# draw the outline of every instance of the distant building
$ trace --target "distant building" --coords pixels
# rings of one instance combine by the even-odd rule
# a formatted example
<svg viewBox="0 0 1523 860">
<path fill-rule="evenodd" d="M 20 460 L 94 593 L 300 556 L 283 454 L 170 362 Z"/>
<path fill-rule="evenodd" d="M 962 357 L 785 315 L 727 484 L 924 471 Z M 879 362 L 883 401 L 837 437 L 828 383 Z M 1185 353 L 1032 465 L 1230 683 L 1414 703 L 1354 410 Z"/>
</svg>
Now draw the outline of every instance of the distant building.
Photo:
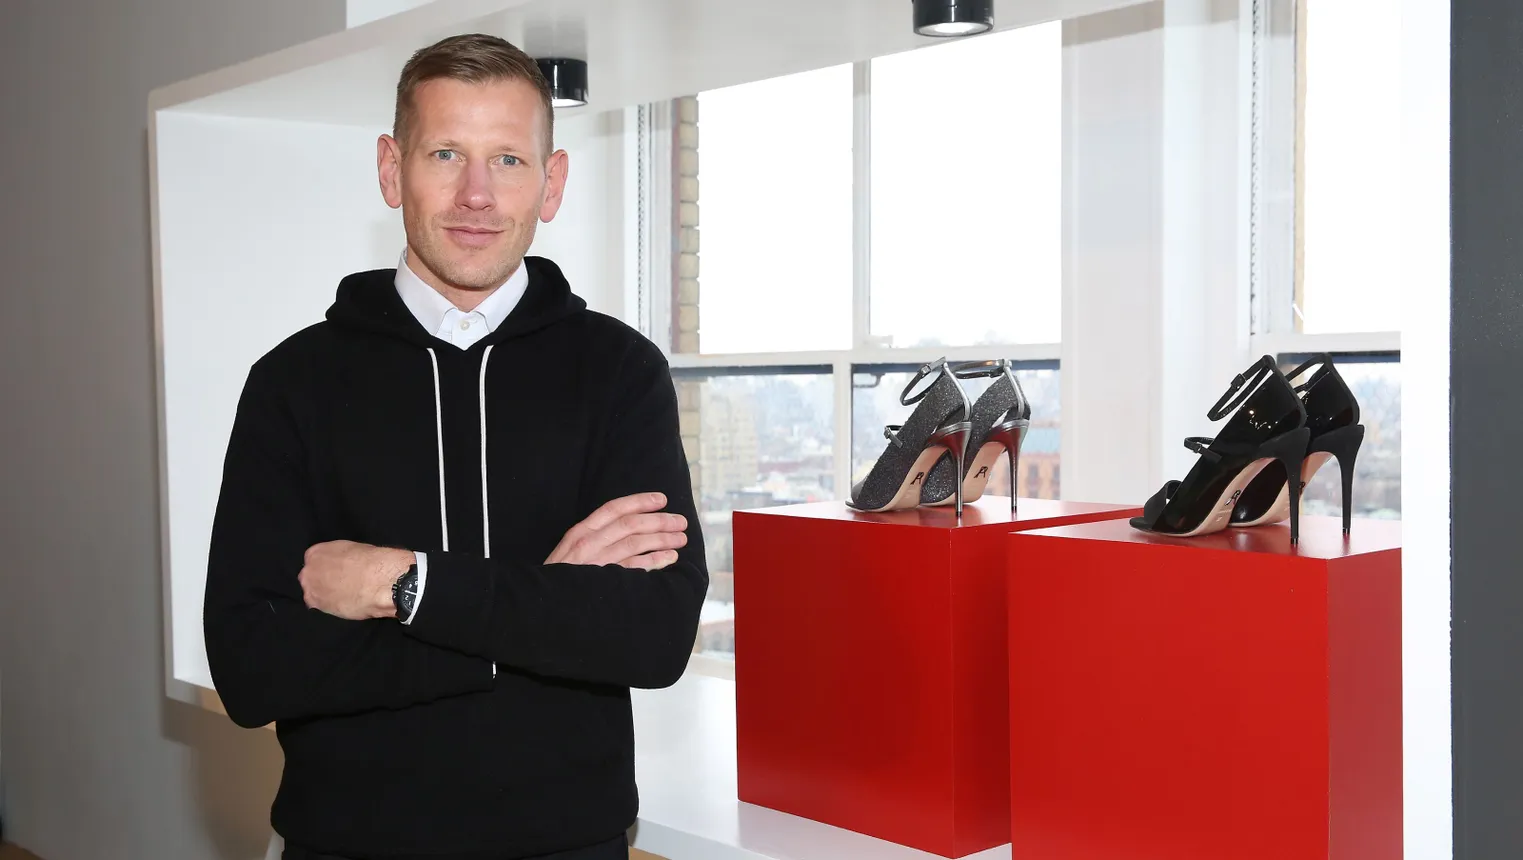
<svg viewBox="0 0 1523 860">
<path fill-rule="evenodd" d="M 760 457 L 754 399 L 750 393 L 732 388 L 721 393 L 712 386 L 705 386 L 701 409 L 702 431 L 700 444 L 701 480 L 701 493 L 705 500 L 720 499 L 733 491 L 753 486 L 758 478 Z"/>
<path fill-rule="evenodd" d="M 1019 497 L 1051 499 L 1059 498 L 1061 484 L 1060 455 L 1061 429 L 1053 423 L 1030 427 L 1023 442 L 1018 464 L 1017 485 Z M 993 466 L 985 494 L 1009 496 L 1008 464 L 1003 454 Z"/>
</svg>

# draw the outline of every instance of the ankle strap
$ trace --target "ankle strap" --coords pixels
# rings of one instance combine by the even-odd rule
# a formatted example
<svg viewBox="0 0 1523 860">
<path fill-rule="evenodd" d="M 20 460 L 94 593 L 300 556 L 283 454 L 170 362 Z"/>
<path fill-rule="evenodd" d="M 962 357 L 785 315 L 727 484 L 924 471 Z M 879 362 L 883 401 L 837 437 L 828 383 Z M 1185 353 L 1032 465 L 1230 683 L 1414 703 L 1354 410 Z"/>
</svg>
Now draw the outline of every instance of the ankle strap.
<svg viewBox="0 0 1523 860">
<path fill-rule="evenodd" d="M 1277 371 L 1273 356 L 1265 355 L 1250 367 L 1235 377 L 1230 387 L 1207 413 L 1209 421 L 1218 421 L 1230 414 L 1248 398 L 1266 378 Z"/>
<path fill-rule="evenodd" d="M 901 404 L 905 406 L 913 405 L 925 397 L 934 386 L 935 379 L 920 391 L 912 395 L 911 392 L 924 380 L 934 375 L 938 375 L 947 369 L 947 363 L 945 358 L 939 358 L 934 361 L 922 366 L 902 391 L 900 399 Z"/>
<path fill-rule="evenodd" d="M 955 377 L 962 379 L 967 379 L 983 377 L 996 377 L 1001 375 L 1004 371 L 1013 367 L 1012 362 L 1004 358 L 988 360 L 960 362 L 951 366 L 951 370 Z"/>
<path fill-rule="evenodd" d="M 1311 357 L 1293 370 L 1286 374 L 1287 380 L 1292 380 L 1300 376 L 1313 367 L 1318 365 L 1322 366 L 1304 382 L 1293 387 L 1295 392 L 1302 393 L 1306 391 L 1330 373 L 1336 373 L 1331 355 L 1327 353 L 1319 353 Z"/>
</svg>

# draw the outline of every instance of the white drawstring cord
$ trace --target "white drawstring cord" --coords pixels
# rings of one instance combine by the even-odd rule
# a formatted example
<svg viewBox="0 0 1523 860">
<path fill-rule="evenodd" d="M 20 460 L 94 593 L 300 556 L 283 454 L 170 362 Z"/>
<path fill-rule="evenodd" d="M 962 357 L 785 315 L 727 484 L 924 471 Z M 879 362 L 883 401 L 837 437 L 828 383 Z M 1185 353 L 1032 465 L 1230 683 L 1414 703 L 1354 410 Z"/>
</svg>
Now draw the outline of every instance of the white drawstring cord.
<svg viewBox="0 0 1523 860">
<path fill-rule="evenodd" d="M 447 520 L 444 451 L 442 432 L 442 407 L 439 371 L 436 353 L 433 348 L 427 348 L 430 357 L 433 373 L 435 408 L 436 406 L 436 431 L 439 483 L 442 548 L 444 552 L 449 552 L 448 520 Z"/>
<path fill-rule="evenodd" d="M 481 473 L 483 548 L 484 558 L 490 558 L 490 547 L 487 453 L 487 412 L 486 389 L 487 364 L 494 345 L 489 345 L 484 352 L 479 376 L 479 407 L 480 419 Z"/>
</svg>

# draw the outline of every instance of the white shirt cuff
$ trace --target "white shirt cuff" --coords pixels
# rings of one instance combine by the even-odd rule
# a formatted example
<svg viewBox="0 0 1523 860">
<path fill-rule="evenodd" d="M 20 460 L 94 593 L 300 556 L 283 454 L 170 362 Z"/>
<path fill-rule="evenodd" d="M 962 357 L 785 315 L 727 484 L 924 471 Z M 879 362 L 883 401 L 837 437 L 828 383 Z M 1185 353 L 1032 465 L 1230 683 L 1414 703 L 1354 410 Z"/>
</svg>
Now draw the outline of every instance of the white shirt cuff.
<svg viewBox="0 0 1523 860">
<path fill-rule="evenodd" d="M 409 624 L 416 618 L 422 602 L 426 586 L 427 570 L 427 555 L 422 552 L 415 552 L 416 563 L 418 570 L 418 587 L 413 610 L 405 624 Z M 492 661 L 491 666 L 493 679 L 497 674 L 497 668 L 496 663 Z"/>
</svg>

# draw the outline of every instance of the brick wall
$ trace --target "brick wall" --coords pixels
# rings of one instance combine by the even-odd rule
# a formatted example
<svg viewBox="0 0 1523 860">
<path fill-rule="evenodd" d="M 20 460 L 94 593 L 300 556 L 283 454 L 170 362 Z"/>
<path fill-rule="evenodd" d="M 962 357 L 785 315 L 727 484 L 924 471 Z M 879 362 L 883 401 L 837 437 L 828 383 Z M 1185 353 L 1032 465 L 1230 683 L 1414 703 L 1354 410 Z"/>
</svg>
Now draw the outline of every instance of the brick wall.
<svg viewBox="0 0 1523 860">
<path fill-rule="evenodd" d="M 677 127 L 675 152 L 677 185 L 678 246 L 675 261 L 675 279 L 673 346 L 677 353 L 695 353 L 700 351 L 699 325 L 699 204 L 698 101 L 696 95 L 676 100 Z M 701 382 L 688 381 L 677 384 L 682 438 L 690 469 L 695 496 L 701 496 Z"/>
</svg>

